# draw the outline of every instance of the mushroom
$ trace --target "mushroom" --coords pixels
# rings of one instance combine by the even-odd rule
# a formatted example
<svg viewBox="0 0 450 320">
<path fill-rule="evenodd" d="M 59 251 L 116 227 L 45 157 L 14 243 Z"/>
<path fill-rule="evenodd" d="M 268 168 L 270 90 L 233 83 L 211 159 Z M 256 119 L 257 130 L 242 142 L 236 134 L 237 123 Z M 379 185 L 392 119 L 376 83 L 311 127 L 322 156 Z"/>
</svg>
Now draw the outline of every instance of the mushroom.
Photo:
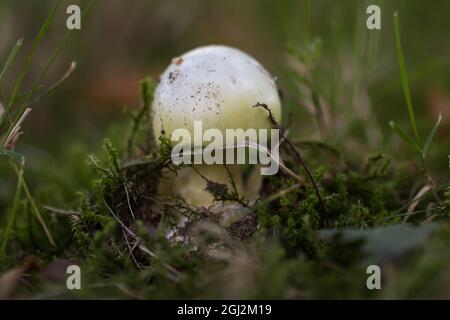
<svg viewBox="0 0 450 320">
<path fill-rule="evenodd" d="M 280 123 L 281 115 L 281 104 L 275 80 L 262 65 L 249 55 L 235 48 L 219 45 L 211 45 L 194 49 L 173 60 L 160 78 L 160 82 L 156 89 L 152 109 L 154 136 L 157 138 L 163 136 L 169 140 L 173 131 L 180 128 L 187 129 L 194 137 L 194 121 L 202 121 L 203 129 L 216 128 L 225 135 L 225 129 L 271 129 L 272 125 L 267 111 L 262 108 L 251 108 L 258 103 L 263 103 L 269 107 L 275 120 Z M 190 204 L 198 206 L 210 206 L 214 199 L 205 189 L 206 179 L 230 186 L 226 168 L 220 164 L 196 164 L 194 169 L 187 167 L 181 169 L 175 177 L 159 186 L 162 193 L 179 194 Z M 258 170 L 254 170 L 246 187 L 243 181 L 241 165 L 226 165 L 233 176 L 238 193 L 251 200 L 257 196 L 261 182 Z"/>
</svg>

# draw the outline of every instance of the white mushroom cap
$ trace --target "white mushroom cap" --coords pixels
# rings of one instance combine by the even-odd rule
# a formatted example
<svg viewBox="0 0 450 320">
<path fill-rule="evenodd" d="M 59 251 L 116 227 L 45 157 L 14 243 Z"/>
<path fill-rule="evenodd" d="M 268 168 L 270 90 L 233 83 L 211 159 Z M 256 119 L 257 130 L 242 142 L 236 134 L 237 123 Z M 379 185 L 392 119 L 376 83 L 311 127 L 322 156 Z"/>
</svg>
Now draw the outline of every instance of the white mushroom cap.
<svg viewBox="0 0 450 320">
<path fill-rule="evenodd" d="M 155 137 L 163 135 L 169 139 L 174 130 L 180 128 L 188 129 L 193 137 L 194 121 L 202 121 L 203 129 L 218 128 L 225 136 L 225 129 L 270 129 L 272 126 L 268 117 L 268 112 L 262 108 L 251 108 L 257 103 L 264 103 L 269 107 L 276 121 L 281 122 L 281 104 L 275 81 L 262 65 L 250 56 L 240 50 L 225 46 L 211 45 L 194 49 L 175 59 L 161 76 L 159 85 L 156 89 L 153 104 L 153 125 Z"/>
</svg>

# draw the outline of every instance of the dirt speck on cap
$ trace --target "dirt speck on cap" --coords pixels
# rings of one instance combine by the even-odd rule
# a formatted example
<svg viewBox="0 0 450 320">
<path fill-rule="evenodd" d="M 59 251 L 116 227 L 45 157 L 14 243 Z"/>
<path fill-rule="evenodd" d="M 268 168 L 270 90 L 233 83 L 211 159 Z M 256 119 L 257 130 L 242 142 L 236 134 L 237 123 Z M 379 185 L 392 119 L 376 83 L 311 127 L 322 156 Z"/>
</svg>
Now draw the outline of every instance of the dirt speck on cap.
<svg viewBox="0 0 450 320">
<path fill-rule="evenodd" d="M 176 57 L 172 59 L 172 63 L 176 65 L 180 65 L 184 62 L 183 61 L 182 57 Z"/>
<path fill-rule="evenodd" d="M 169 79 L 169 83 L 171 84 L 175 81 L 178 76 L 179 76 L 180 72 L 179 70 L 174 70 L 176 71 L 170 72 L 168 77 Z"/>
</svg>

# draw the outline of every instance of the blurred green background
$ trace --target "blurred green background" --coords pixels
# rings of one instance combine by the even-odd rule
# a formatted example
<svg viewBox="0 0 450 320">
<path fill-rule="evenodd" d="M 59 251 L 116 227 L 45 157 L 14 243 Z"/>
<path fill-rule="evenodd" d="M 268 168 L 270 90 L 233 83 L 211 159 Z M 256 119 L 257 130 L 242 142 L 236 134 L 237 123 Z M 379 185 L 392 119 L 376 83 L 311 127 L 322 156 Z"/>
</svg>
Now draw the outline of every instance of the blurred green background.
<svg viewBox="0 0 450 320">
<path fill-rule="evenodd" d="M 295 79 L 297 66 L 288 53 L 302 47 L 307 36 L 304 0 L 271 1 L 267 0 L 228 1 L 174 0 L 159 1 L 137 0 L 127 2 L 116 0 L 99 0 L 69 44 L 59 57 L 44 81 L 47 86 L 54 83 L 64 74 L 72 60 L 77 62 L 77 69 L 55 92 L 36 103 L 23 128 L 24 133 L 16 147 L 27 159 L 26 176 L 34 193 L 55 204 L 68 208 L 76 190 L 86 187 L 90 174 L 85 164 L 85 154 L 98 150 L 104 137 L 111 137 L 116 141 L 124 141 L 128 129 L 126 116 L 122 112 L 125 105 L 134 110 L 139 104 L 138 82 L 147 75 L 156 79 L 174 57 L 197 46 L 212 44 L 224 44 L 240 48 L 255 57 L 276 77 L 283 95 L 285 125 L 290 126 L 292 139 L 314 139 L 322 137 L 308 108 L 308 98 Z M 328 109 L 331 132 L 328 142 L 341 147 L 354 160 L 367 153 L 385 152 L 399 160 L 413 158 L 412 152 L 390 131 L 389 120 L 395 120 L 410 130 L 401 85 L 395 47 L 392 17 L 395 11 L 399 12 L 403 46 L 409 73 L 414 104 L 419 117 L 418 124 L 423 139 L 441 113 L 443 122 L 430 154 L 429 164 L 439 175 L 440 179 L 448 179 L 448 156 L 450 148 L 450 2 L 446 0 L 412 0 L 366 1 L 349 0 L 337 1 L 313 0 L 310 9 L 310 35 L 323 43 L 321 57 L 312 75 L 323 102 Z M 0 61 L 4 61 L 18 38 L 25 37 L 24 47 L 2 85 L 6 93 L 11 90 L 26 53 L 52 6 L 54 1 L 0 1 Z M 47 35 L 39 47 L 25 86 L 30 87 L 65 33 L 66 6 L 78 3 L 82 9 L 88 1 L 65 1 Z M 4 213 L 11 202 L 16 182 L 6 158 L 0 162 L 0 212 Z M 382 10 L 382 30 L 367 31 L 365 9 L 370 4 L 379 4 Z"/>
</svg>

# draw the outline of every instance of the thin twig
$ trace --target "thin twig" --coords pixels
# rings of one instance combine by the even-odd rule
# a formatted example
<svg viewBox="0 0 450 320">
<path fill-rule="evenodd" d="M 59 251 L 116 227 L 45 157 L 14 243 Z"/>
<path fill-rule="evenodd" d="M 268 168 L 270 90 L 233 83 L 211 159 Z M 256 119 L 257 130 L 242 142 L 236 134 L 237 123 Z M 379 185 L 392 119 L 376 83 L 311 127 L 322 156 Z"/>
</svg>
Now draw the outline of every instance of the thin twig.
<svg viewBox="0 0 450 320">
<path fill-rule="evenodd" d="M 139 243 L 138 247 L 141 251 L 145 253 L 151 257 L 156 259 L 157 255 L 153 252 L 143 245 L 141 244 L 142 242 L 140 238 L 129 228 L 124 224 L 114 212 L 105 199 L 103 199 L 104 203 L 106 207 L 110 213 L 121 226 L 123 229 L 125 231 Z M 172 281 L 178 282 L 181 275 L 181 273 L 177 270 L 171 266 L 165 263 L 162 263 L 164 267 L 174 275 L 174 277 L 170 276 L 170 274 L 168 275 L 169 279 L 174 280 Z"/>
<path fill-rule="evenodd" d="M 394 215 L 392 216 L 386 217 L 385 221 L 386 220 L 387 220 L 398 217 L 411 216 L 419 214 L 431 212 L 436 211 L 443 210 L 443 208 L 441 207 L 434 207 L 436 208 L 432 208 L 421 210 L 419 210 L 413 211 L 409 213 L 408 212 Z"/>
<path fill-rule="evenodd" d="M 396 215 L 398 214 L 408 207 L 414 202 L 420 200 L 429 194 L 427 193 L 426 193 L 419 196 L 414 197 L 413 199 L 409 201 L 401 207 L 394 212 L 394 215 Z"/>
<path fill-rule="evenodd" d="M 305 160 L 301 156 L 297 150 L 292 144 L 283 134 L 280 130 L 280 135 L 284 141 L 285 141 L 296 157 L 296 158 L 301 165 L 305 171 L 313 186 L 315 192 L 318 199 L 319 203 L 323 216 L 325 226 L 330 226 L 330 223 L 327 211 L 321 196 L 317 181 L 312 173 L 309 168 Z M 253 108 L 257 107 L 261 107 L 265 109 L 269 114 L 269 118 L 273 126 L 277 129 L 281 129 L 276 121 L 270 109 L 267 104 L 257 102 L 253 107 Z"/>
<path fill-rule="evenodd" d="M 41 215 L 39 210 L 31 194 L 20 170 L 15 163 L 13 163 L 13 167 L 24 191 L 28 201 L 30 203 L 32 210 L 35 214 L 51 246 L 56 247 L 56 244 L 50 231 Z"/>
<path fill-rule="evenodd" d="M 270 150 L 266 147 L 260 144 L 252 142 L 247 141 L 243 141 L 236 144 L 232 144 L 223 146 L 219 146 L 214 149 L 217 151 L 222 151 L 220 150 L 240 148 L 246 147 L 255 150 L 264 152 L 274 161 L 275 161 L 282 171 L 286 174 L 290 176 L 300 184 L 304 184 L 303 178 L 298 175 L 288 168 L 282 161 L 279 157 L 270 152 Z M 193 151 L 183 151 L 183 155 L 191 156 L 200 154 L 204 151 L 200 150 L 195 150 Z M 191 164 L 190 166 L 195 170 L 195 169 Z"/>
<path fill-rule="evenodd" d="M 43 208 L 53 213 L 66 215 L 73 216 L 79 216 L 82 214 L 78 211 L 74 210 L 66 210 L 46 205 L 43 205 Z"/>
<path fill-rule="evenodd" d="M 123 183 L 124 188 L 125 190 L 127 201 L 128 207 L 132 216 L 132 217 L 135 222 L 136 218 L 135 220 L 135 215 L 131 206 L 129 194 L 128 190 L 125 183 Z"/>
<path fill-rule="evenodd" d="M 137 240 L 135 244 L 132 248 L 129 242 L 127 233 L 125 232 L 123 228 L 122 227 L 122 232 L 123 236 L 125 239 L 126 244 L 129 250 L 129 256 L 131 257 L 137 268 L 142 269 L 142 265 L 139 263 L 134 255 L 134 250 L 137 246 L 136 247 Z"/>
<path fill-rule="evenodd" d="M 145 199 L 160 203 L 160 204 L 176 211 L 183 216 L 187 218 L 191 218 L 191 216 L 187 213 L 195 214 L 199 213 L 198 212 L 199 208 L 193 205 L 184 205 L 180 203 L 175 203 L 161 200 L 156 198 L 145 196 L 142 197 L 145 198 Z M 185 211 L 187 212 L 182 211 L 181 209 L 187 210 Z"/>
<path fill-rule="evenodd" d="M 240 198 L 234 178 L 231 172 L 226 163 L 224 163 L 224 166 L 227 172 L 228 177 L 231 185 L 233 189 L 234 196 L 238 203 L 245 207 L 248 207 L 248 204 L 244 202 L 245 197 Z"/>
<path fill-rule="evenodd" d="M 29 105 L 32 105 L 36 103 L 41 99 L 52 92 L 64 82 L 68 79 L 75 70 L 77 65 L 75 61 L 72 61 L 68 69 L 60 79 L 43 93 L 38 96 L 29 103 Z"/>
<path fill-rule="evenodd" d="M 275 193 L 264 198 L 265 199 L 261 201 L 262 204 L 266 204 L 274 201 L 288 194 L 293 191 L 298 189 L 301 185 L 302 184 L 295 184 L 287 188 L 281 190 Z"/>
</svg>

